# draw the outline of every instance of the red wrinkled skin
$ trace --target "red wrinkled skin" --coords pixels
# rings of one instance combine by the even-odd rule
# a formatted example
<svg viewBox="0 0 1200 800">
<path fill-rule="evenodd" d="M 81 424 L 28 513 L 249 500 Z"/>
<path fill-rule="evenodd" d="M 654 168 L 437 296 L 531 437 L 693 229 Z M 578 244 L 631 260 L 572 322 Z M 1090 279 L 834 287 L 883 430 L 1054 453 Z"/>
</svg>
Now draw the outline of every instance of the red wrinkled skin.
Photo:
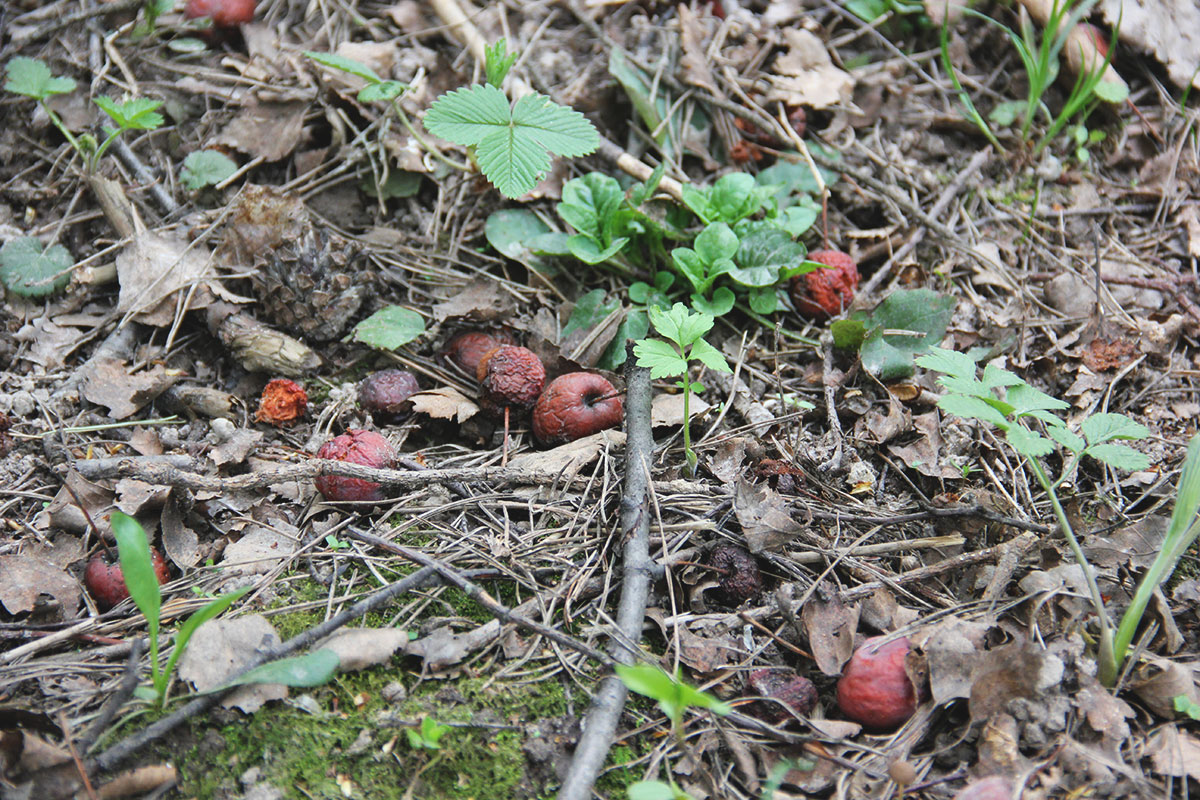
<svg viewBox="0 0 1200 800">
<path fill-rule="evenodd" d="M 290 379 L 273 379 L 267 383 L 260 398 L 260 403 L 255 416 L 256 421 L 265 422 L 278 426 L 289 424 L 303 416 L 307 409 L 308 399 L 306 392 L 300 385 Z"/>
<path fill-rule="evenodd" d="M 962 788 L 953 796 L 953 800 L 1011 800 L 1012 794 L 1012 783 L 1008 778 L 1001 776 L 991 776 L 972 781 Z"/>
<path fill-rule="evenodd" d="M 377 421 L 393 421 L 411 409 L 409 397 L 420 390 L 416 376 L 407 370 L 389 369 L 376 372 L 364 379 L 359 386 L 357 396 L 360 406 L 375 417 Z"/>
<path fill-rule="evenodd" d="M 503 344 L 516 345 L 511 336 L 504 332 L 490 333 L 479 331 L 465 331 L 454 336 L 448 341 L 442 355 L 471 376 L 476 376 L 479 364 L 487 353 Z"/>
<path fill-rule="evenodd" d="M 477 377 L 481 385 L 483 406 L 489 413 L 502 415 L 504 407 L 511 407 L 518 411 L 532 409 L 545 386 L 545 367 L 535 353 L 523 347 L 502 345 L 489 352 L 478 366 Z"/>
<path fill-rule="evenodd" d="M 748 689 L 755 695 L 780 701 L 790 708 L 799 716 L 806 716 L 815 708 L 817 701 L 817 692 L 811 681 L 789 668 L 763 668 L 752 671 L 748 677 Z M 776 724 L 792 718 L 787 712 L 776 703 L 758 702 L 750 707 L 751 713 L 771 724 Z"/>
<path fill-rule="evenodd" d="M 609 381 L 595 373 L 575 372 L 562 375 L 554 379 L 539 396 L 534 408 L 532 429 L 536 439 L 543 444 L 556 444 L 573 441 L 620 425 L 623 418 L 623 400 Z"/>
<path fill-rule="evenodd" d="M 88 561 L 84 574 L 84 585 L 102 610 L 107 610 L 115 606 L 130 596 L 119 561 L 110 563 L 103 554 L 98 553 Z M 168 568 L 160 550 L 151 547 L 151 562 L 159 584 L 166 583 L 169 578 Z"/>
<path fill-rule="evenodd" d="M 337 460 L 379 468 L 391 468 L 395 462 L 395 452 L 387 439 L 375 432 L 358 429 L 353 429 L 326 442 L 317 453 L 317 458 Z M 385 498 L 383 488 L 377 483 L 357 478 L 329 475 L 321 475 L 315 480 L 316 487 L 327 500 L 371 503 L 382 502 Z"/>
<path fill-rule="evenodd" d="M 885 730 L 894 729 L 909 719 L 917 708 L 918 695 L 905 669 L 905 658 L 910 648 L 909 640 L 903 637 L 877 647 L 885 637 L 873 637 L 865 641 L 855 652 L 845 667 L 837 685 L 837 697 L 838 705 L 846 717 L 872 730 Z"/>
<path fill-rule="evenodd" d="M 230 27 L 252 21 L 255 9 L 255 0 L 188 0 L 185 7 L 184 14 L 187 19 L 194 19 L 209 16 L 217 27 Z"/>
<path fill-rule="evenodd" d="M 808 253 L 807 260 L 821 263 L 828 266 L 809 273 L 792 278 L 791 287 L 792 299 L 797 310 L 801 315 L 816 320 L 826 319 L 842 312 L 852 301 L 860 279 L 856 263 L 848 254 L 833 250 L 824 250 Z"/>
</svg>

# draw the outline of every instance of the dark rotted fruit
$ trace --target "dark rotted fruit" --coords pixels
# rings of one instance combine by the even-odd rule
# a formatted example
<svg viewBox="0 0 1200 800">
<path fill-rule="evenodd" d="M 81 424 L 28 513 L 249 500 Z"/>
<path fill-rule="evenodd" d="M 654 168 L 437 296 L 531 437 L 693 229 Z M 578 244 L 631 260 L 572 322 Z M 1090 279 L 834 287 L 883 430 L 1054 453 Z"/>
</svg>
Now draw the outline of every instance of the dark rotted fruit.
<svg viewBox="0 0 1200 800">
<path fill-rule="evenodd" d="M 393 422 L 411 410 L 410 396 L 420 390 L 416 376 L 407 370 L 389 369 L 376 372 L 368 376 L 360 383 L 357 396 L 360 406 L 374 417 L 377 422 Z"/>
<path fill-rule="evenodd" d="M 103 553 L 97 553 L 87 563 L 84 574 L 84 585 L 102 610 L 108 610 L 130 596 L 119 561 L 110 561 Z M 159 584 L 167 582 L 169 575 L 166 563 L 160 551 L 152 547 L 150 551 L 152 564 Z"/>
<path fill-rule="evenodd" d="M 781 702 L 800 716 L 806 716 L 815 708 L 817 701 L 817 691 L 811 681 L 789 668 L 763 668 L 751 671 L 748 677 L 747 693 Z M 776 724 L 792 718 L 790 714 L 776 702 L 757 702 L 750 707 L 751 713 L 771 724 Z"/>
<path fill-rule="evenodd" d="M 258 409 L 255 416 L 256 420 L 278 426 L 288 425 L 304 415 L 308 404 L 307 392 L 301 386 L 292 380 L 279 378 L 270 380 L 262 392 Z"/>
<path fill-rule="evenodd" d="M 809 253 L 806 260 L 828 265 L 791 279 L 791 293 L 794 305 L 800 314 L 813 320 L 823 320 L 840 313 L 852 302 L 860 280 L 856 263 L 847 253 L 834 250 L 823 250 Z"/>
<path fill-rule="evenodd" d="M 476 376 L 479 364 L 487 353 L 503 344 L 515 345 L 516 341 L 505 332 L 464 331 L 451 338 L 442 352 L 443 356 L 471 376 Z"/>
<path fill-rule="evenodd" d="M 575 372 L 562 375 L 550 382 L 538 398 L 534 408 L 532 428 L 535 438 L 545 445 L 569 442 L 620 425 L 623 418 L 623 401 L 611 383 L 600 375 L 584 372 Z"/>
<path fill-rule="evenodd" d="M 485 355 L 477 368 L 477 378 L 481 385 L 482 408 L 494 416 L 502 416 L 506 407 L 515 411 L 527 411 L 534 406 L 545 385 L 545 367 L 535 353 L 526 348 L 510 345 L 501 345 Z"/>
<path fill-rule="evenodd" d="M 1012 800 L 1012 783 L 1009 778 L 1001 776 L 991 776 L 971 781 L 953 796 L 953 800 Z"/>
<path fill-rule="evenodd" d="M 757 562 L 752 554 L 744 548 L 729 542 L 720 542 L 711 549 L 703 562 L 719 571 L 718 584 L 723 600 L 734 607 L 761 593 L 763 586 L 762 579 Z"/>
<path fill-rule="evenodd" d="M 905 662 L 911 646 L 909 640 L 903 637 L 880 645 L 886 637 L 868 638 L 855 652 L 845 667 L 837 685 L 837 704 L 847 717 L 872 730 L 888 730 L 896 728 L 911 717 L 918 705 L 918 693 L 905 668 Z"/>
<path fill-rule="evenodd" d="M 214 24 L 219 27 L 230 27 L 252 21 L 256 5 L 255 0 L 188 0 L 185 6 L 184 14 L 187 19 L 195 19 L 205 17 L 211 18 Z"/>
<path fill-rule="evenodd" d="M 342 461 L 378 468 L 391 468 L 395 463 L 395 452 L 388 440 L 376 432 L 358 429 L 353 429 L 326 442 L 317 453 L 318 458 Z M 357 478 L 321 474 L 315 481 L 316 487 L 327 500 L 372 503 L 381 502 L 386 498 L 382 487 L 377 483 Z"/>
</svg>

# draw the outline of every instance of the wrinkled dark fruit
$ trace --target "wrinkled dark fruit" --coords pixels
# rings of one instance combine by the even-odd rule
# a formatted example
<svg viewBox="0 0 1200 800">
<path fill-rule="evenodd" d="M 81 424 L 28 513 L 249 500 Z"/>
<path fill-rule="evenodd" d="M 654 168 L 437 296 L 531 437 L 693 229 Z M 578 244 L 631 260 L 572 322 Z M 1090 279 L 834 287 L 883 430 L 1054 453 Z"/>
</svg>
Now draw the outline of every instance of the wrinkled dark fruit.
<svg viewBox="0 0 1200 800">
<path fill-rule="evenodd" d="M 545 385 L 545 367 L 535 353 L 525 348 L 509 345 L 502 345 L 487 353 L 478 366 L 477 375 L 482 391 L 481 397 L 483 409 L 493 416 L 503 416 L 504 408 L 508 407 L 515 411 L 527 411 L 534 406 Z"/>
<path fill-rule="evenodd" d="M 366 378 L 360 383 L 357 396 L 360 406 L 374 417 L 377 422 L 395 422 L 411 410 L 410 397 L 420 389 L 416 376 L 407 370 L 389 369 L 376 372 Z"/>
<path fill-rule="evenodd" d="M 515 345 L 516 341 L 505 332 L 464 331 L 451 338 L 447 343 L 442 353 L 445 358 L 471 376 L 476 376 L 479 364 L 487 353 L 504 344 Z"/>
<path fill-rule="evenodd" d="M 720 571 L 717 579 L 721 598 L 731 606 L 737 606 L 759 594 L 763 587 L 762 579 L 757 562 L 752 554 L 744 548 L 728 542 L 722 542 L 714 546 L 705 559 L 704 563 Z"/>
<path fill-rule="evenodd" d="M 1008 778 L 1001 776 L 990 776 L 969 782 L 953 796 L 953 800 L 1012 800 L 1012 783 Z"/>
<path fill-rule="evenodd" d="M 811 681 L 789 668 L 763 668 L 752 671 L 748 677 L 747 694 L 763 697 L 782 702 L 799 716 L 806 716 L 816 707 L 818 697 L 816 689 Z M 750 713 L 770 724 L 778 724 L 792 718 L 777 702 L 755 702 L 750 707 Z"/>
<path fill-rule="evenodd" d="M 119 561 L 110 562 L 103 553 L 97 553 L 87 563 L 84 574 L 84 585 L 96 602 L 98 607 L 103 611 L 110 609 L 130 596 Z M 151 547 L 151 562 L 160 585 L 167 582 L 169 578 L 168 568 L 160 550 Z"/>
<path fill-rule="evenodd" d="M 860 279 L 856 263 L 847 253 L 833 250 L 824 250 L 808 253 L 807 260 L 824 264 L 828 266 L 791 279 L 791 293 L 794 305 L 801 315 L 814 320 L 823 320 L 841 313 L 852 301 Z"/>
<path fill-rule="evenodd" d="M 195 19 L 209 16 L 217 27 L 229 27 L 253 21 L 255 6 L 255 0 L 188 0 L 185 7 L 184 14 L 187 19 Z"/>
<path fill-rule="evenodd" d="M 879 646 L 885 637 L 868 638 L 855 652 L 845 667 L 837 685 L 838 704 L 845 716 L 869 729 L 879 731 L 894 729 L 909 719 L 917 708 L 918 694 L 905 669 L 905 659 L 912 645 L 905 636 Z"/>
<path fill-rule="evenodd" d="M 394 450 L 386 438 L 375 432 L 358 429 L 353 429 L 326 442 L 317 453 L 318 458 L 342 461 L 378 468 L 392 468 L 396 458 Z M 374 503 L 383 501 L 386 496 L 380 484 L 362 479 L 330 475 L 322 475 L 315 480 L 316 487 L 326 500 Z"/>
<path fill-rule="evenodd" d="M 620 425 L 623 418 L 623 400 L 609 381 L 594 373 L 576 372 L 562 375 L 554 379 L 539 396 L 534 409 L 532 427 L 535 438 L 541 443 L 547 445 L 569 442 Z"/>
<path fill-rule="evenodd" d="M 806 473 L 801 469 L 785 461 L 774 459 L 762 459 L 755 468 L 755 476 L 760 479 L 766 479 L 771 486 L 778 492 L 786 494 L 793 494 L 798 493 Z"/>
<path fill-rule="evenodd" d="M 273 379 L 265 386 L 261 396 L 259 406 L 255 416 L 255 420 L 278 426 L 290 424 L 305 415 L 308 404 L 307 392 L 298 384 L 290 379 Z"/>
</svg>

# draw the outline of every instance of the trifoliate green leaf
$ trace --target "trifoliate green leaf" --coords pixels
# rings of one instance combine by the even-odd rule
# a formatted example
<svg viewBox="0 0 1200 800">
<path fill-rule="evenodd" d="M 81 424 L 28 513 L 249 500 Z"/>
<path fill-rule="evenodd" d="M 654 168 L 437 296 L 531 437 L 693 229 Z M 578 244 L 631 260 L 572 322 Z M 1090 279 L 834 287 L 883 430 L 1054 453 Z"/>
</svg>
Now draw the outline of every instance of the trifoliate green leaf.
<svg viewBox="0 0 1200 800">
<path fill-rule="evenodd" d="M 1129 440 L 1146 438 L 1149 434 L 1149 430 L 1144 426 L 1124 415 L 1112 413 L 1099 413 L 1086 418 L 1081 425 L 1081 430 L 1090 444 L 1094 445 L 1114 439 L 1124 439 Z"/>
<path fill-rule="evenodd" d="M 732 372 L 723 354 L 702 338 L 693 345 L 689 353 L 690 358 L 698 360 L 710 369 L 721 372 Z"/>
<path fill-rule="evenodd" d="M 67 272 L 74 263 L 70 254 L 61 244 L 44 249 L 42 243 L 34 237 L 20 237 L 8 241 L 0 251 L 0 280 L 9 291 L 24 297 L 42 297 L 63 288 L 71 278 Z"/>
<path fill-rule="evenodd" d="M 634 353 L 638 365 L 650 370 L 651 379 L 659 379 L 683 374 L 687 368 L 687 362 L 671 344 L 657 339 L 643 339 L 634 344 Z"/>
<path fill-rule="evenodd" d="M 72 78 L 53 76 L 48 66 L 40 60 L 17 56 L 8 62 L 6 69 L 8 79 L 4 87 L 7 91 L 33 98 L 37 100 L 42 100 L 52 95 L 70 93 L 77 86 Z"/>
<path fill-rule="evenodd" d="M 1148 456 L 1128 446 L 1109 442 L 1090 446 L 1085 451 L 1086 455 L 1090 456 L 1113 468 L 1128 471 L 1136 471 L 1148 469 L 1150 462 Z"/>
<path fill-rule="evenodd" d="M 180 173 L 180 181 L 188 189 L 197 190 L 206 186 L 219 184 L 237 171 L 237 163 L 220 151 L 212 150 L 201 150 L 190 153 L 183 162 Z"/>
<path fill-rule="evenodd" d="M 163 124 L 164 118 L 155 111 L 161 106 L 163 102 L 141 97 L 125 100 L 119 104 L 110 98 L 103 96 L 94 98 L 93 102 L 105 112 L 121 129 L 130 130 L 154 130 Z"/>
</svg>

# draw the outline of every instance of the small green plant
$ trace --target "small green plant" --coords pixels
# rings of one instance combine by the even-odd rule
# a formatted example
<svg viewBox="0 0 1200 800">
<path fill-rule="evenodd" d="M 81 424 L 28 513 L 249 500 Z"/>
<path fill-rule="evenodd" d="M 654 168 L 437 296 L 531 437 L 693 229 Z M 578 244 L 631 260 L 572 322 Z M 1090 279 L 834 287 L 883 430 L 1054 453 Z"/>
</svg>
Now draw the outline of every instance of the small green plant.
<svg viewBox="0 0 1200 800">
<path fill-rule="evenodd" d="M 75 262 L 63 245 L 53 245 L 47 248 L 35 237 L 17 237 L 8 241 L 0 250 L 0 281 L 6 289 L 19 296 L 35 298 L 51 294 L 65 287 L 70 278 L 69 271 Z"/>
<path fill-rule="evenodd" d="M 684 447 L 688 473 L 694 475 L 697 458 L 691 448 L 690 431 L 690 398 L 693 392 L 703 392 L 703 385 L 690 380 L 690 362 L 694 360 L 715 371 L 730 372 L 730 368 L 723 355 L 703 338 L 715 323 L 712 315 L 691 312 L 681 303 L 676 303 L 667 311 L 652 306 L 647 309 L 650 322 L 659 335 L 668 340 L 642 339 L 635 344 L 634 351 L 639 366 L 649 368 L 652 379 L 657 379 L 680 376 L 677 384 L 684 394 L 684 422 L 683 429 Z"/>
<path fill-rule="evenodd" d="M 418 727 L 404 729 L 411 748 L 421 750 L 441 750 L 440 740 L 451 728 L 437 722 L 431 717 L 425 716 Z"/>
<path fill-rule="evenodd" d="M 703 691 L 697 689 L 684 682 L 678 669 L 672 676 L 654 664 L 640 663 L 635 665 L 615 665 L 615 672 L 629 690 L 652 699 L 671 722 L 673 732 L 678 742 L 683 742 L 682 718 L 688 708 L 705 708 L 722 717 L 733 711 L 730 705 Z M 668 767 L 667 771 L 668 781 L 640 781 L 631 785 L 628 790 L 629 800 L 690 800 L 690 796 L 675 784 Z"/>
<path fill-rule="evenodd" d="M 1025 100 L 1000 104 L 992 111 L 992 121 L 1001 125 L 1013 124 L 1019 117 L 1021 140 L 1030 143 L 1033 126 L 1040 116 L 1049 124 L 1032 151 L 1035 158 L 1063 130 L 1072 118 L 1081 113 L 1085 119 L 1099 100 L 1115 103 L 1123 101 L 1128 92 L 1123 86 L 1103 81 L 1104 74 L 1111 59 L 1110 54 L 1094 70 L 1081 72 L 1072 86 L 1065 102 L 1057 114 L 1050 112 L 1043 97 L 1059 74 L 1060 56 L 1072 28 L 1090 13 L 1097 0 L 1055 0 L 1040 35 L 1026 13 L 1021 16 L 1020 33 L 973 9 L 963 8 L 963 14 L 982 20 L 999 28 L 1009 39 L 1021 59 L 1027 77 L 1027 90 Z M 941 59 L 969 118 L 994 146 L 1003 149 L 990 124 L 975 107 L 958 78 L 950 58 L 948 38 L 949 21 L 948 17 L 941 31 Z M 1115 45 L 1117 33 L 1114 29 L 1110 50 Z"/>
<path fill-rule="evenodd" d="M 1200 534 L 1200 435 L 1191 439 L 1178 491 L 1177 502 L 1163 546 L 1142 579 L 1115 635 L 1095 575 L 1056 493 L 1086 456 L 1118 470 L 1132 471 L 1148 468 L 1149 458 L 1120 441 L 1143 439 L 1150 433 L 1143 425 L 1121 414 L 1102 413 L 1089 416 L 1080 423 L 1078 432 L 1072 431 L 1058 413 L 1069 408 L 1069 404 L 1041 392 L 1007 370 L 989 364 L 978 377 L 976 363 L 969 355 L 936 347 L 916 361 L 918 365 L 944 374 L 937 380 L 947 391 L 937 404 L 945 412 L 990 424 L 1002 431 L 1007 442 L 1026 463 L 1046 494 L 1073 556 L 1083 571 L 1099 624 L 1098 663 L 1100 680 L 1108 687 L 1115 685 L 1134 634 L 1155 589 L 1171 575 L 1180 557 Z M 1065 451 L 1063 466 L 1057 478 L 1052 481 L 1042 460 L 1057 451 Z"/>
<path fill-rule="evenodd" d="M 212 185 L 220 184 L 236 173 L 237 165 L 233 159 L 218 150 L 199 150 L 191 153 L 185 158 L 180 170 L 180 182 L 187 188 L 194 191 Z"/>
<path fill-rule="evenodd" d="M 1194 721 L 1200 721 L 1200 704 L 1194 702 L 1187 694 L 1181 694 L 1173 698 L 1174 711 L 1185 714 Z"/>
<path fill-rule="evenodd" d="M 906 378 L 913 374 L 913 358 L 941 341 L 952 318 L 956 304 L 954 296 L 940 294 L 928 289 L 906 290 L 894 290 L 870 312 L 856 311 L 847 319 L 834 321 L 830 327 L 835 347 L 859 351 L 862 364 L 869 372 L 884 381 Z"/>
</svg>

